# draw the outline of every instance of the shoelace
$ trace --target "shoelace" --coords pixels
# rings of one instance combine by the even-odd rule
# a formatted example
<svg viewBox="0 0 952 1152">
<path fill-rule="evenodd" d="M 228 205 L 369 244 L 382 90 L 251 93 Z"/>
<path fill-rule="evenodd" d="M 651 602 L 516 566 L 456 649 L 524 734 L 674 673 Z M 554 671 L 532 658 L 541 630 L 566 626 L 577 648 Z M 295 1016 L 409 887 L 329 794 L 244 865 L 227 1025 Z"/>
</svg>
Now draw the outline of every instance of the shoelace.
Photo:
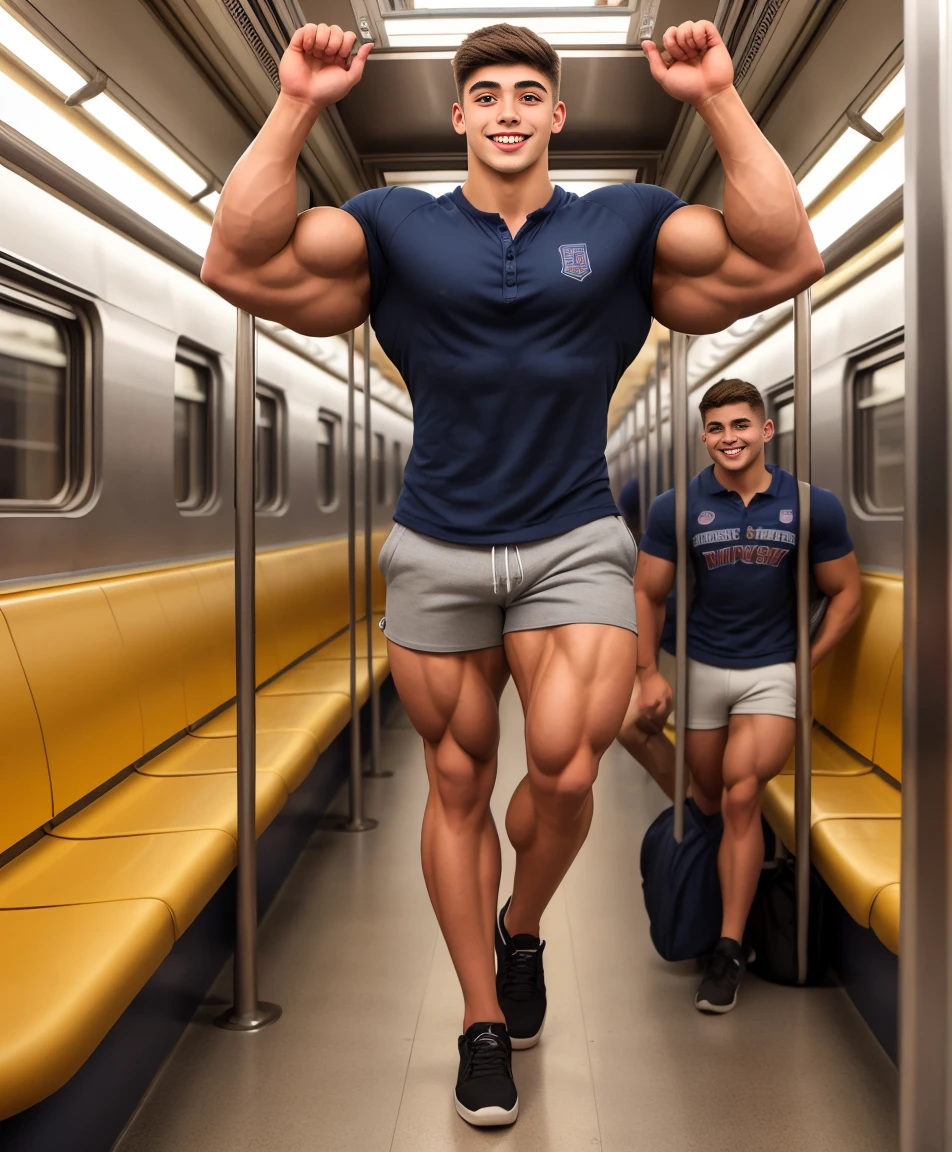
<svg viewBox="0 0 952 1152">
<path fill-rule="evenodd" d="M 715 951 L 712 955 L 708 965 L 707 978 L 720 982 L 729 974 L 734 980 L 738 977 L 740 970 L 740 965 L 738 961 L 728 956 L 724 952 Z"/>
<path fill-rule="evenodd" d="M 484 1033 L 470 1043 L 469 1077 L 478 1077 L 492 1075 L 503 1075 L 508 1077 L 510 1073 L 508 1058 L 504 1045 L 498 1038 L 488 1033 Z"/>
<path fill-rule="evenodd" d="M 538 959 L 544 950 L 545 942 L 541 941 L 538 950 L 515 950 L 508 957 L 501 990 L 506 997 L 513 1000 L 530 1000 L 538 993 Z"/>
</svg>

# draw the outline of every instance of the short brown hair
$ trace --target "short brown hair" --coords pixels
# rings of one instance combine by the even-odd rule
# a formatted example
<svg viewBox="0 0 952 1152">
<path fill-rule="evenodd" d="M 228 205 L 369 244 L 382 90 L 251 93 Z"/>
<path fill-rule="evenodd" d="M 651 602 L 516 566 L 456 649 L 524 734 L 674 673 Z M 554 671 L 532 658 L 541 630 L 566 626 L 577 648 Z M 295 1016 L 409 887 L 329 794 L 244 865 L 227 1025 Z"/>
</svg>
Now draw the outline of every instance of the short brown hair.
<svg viewBox="0 0 952 1152">
<path fill-rule="evenodd" d="M 710 410 L 741 403 L 746 403 L 761 420 L 765 419 L 766 412 L 763 397 L 757 388 L 749 382 L 737 378 L 723 379 L 710 387 L 700 401 L 699 410 L 703 421 Z"/>
<path fill-rule="evenodd" d="M 474 72 L 482 68 L 494 65 L 525 64 L 544 75 L 552 85 L 553 102 L 558 100 L 561 69 L 560 58 L 550 44 L 528 28 L 500 23 L 481 28 L 466 36 L 453 58 L 453 69 L 459 98 L 462 102 L 464 84 Z"/>
</svg>

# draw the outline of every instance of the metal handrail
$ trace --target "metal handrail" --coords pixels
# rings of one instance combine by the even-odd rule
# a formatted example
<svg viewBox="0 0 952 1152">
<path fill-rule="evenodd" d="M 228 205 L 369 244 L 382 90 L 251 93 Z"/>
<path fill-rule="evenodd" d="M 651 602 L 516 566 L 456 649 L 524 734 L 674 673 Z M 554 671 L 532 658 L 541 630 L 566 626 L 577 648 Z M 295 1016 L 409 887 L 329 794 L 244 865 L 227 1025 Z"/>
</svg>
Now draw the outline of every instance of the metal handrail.
<svg viewBox="0 0 952 1152">
<path fill-rule="evenodd" d="M 687 337 L 680 333 L 671 333 L 671 404 L 674 469 L 676 540 L 677 549 L 675 582 L 676 607 L 675 782 L 674 820 L 674 836 L 679 843 L 683 836 L 687 776 L 685 752 L 687 709 L 687 576 L 689 560 L 687 537 L 687 493 L 689 482 L 687 392 Z"/>
<path fill-rule="evenodd" d="M 384 778 L 393 776 L 392 771 L 383 769 L 381 765 L 380 730 L 380 695 L 374 672 L 373 633 L 373 605 L 372 552 L 373 510 L 375 502 L 375 486 L 373 473 L 371 392 L 370 387 L 370 324 L 368 318 L 363 327 L 363 360 L 365 484 L 364 562 L 365 568 L 365 610 L 367 637 L 367 666 L 371 707 L 371 743 L 370 770 L 363 775 L 369 778 Z"/>
<path fill-rule="evenodd" d="M 797 624 L 795 798 L 796 887 L 798 980 L 802 984 L 807 981 L 810 902 L 810 846 L 812 787 L 812 677 L 810 619 L 810 608 L 811 440 L 811 297 L 808 289 L 796 296 L 794 312 L 795 353 L 794 376 L 794 409 L 795 469 L 799 498 L 799 521 L 797 547 Z"/>
<path fill-rule="evenodd" d="M 215 1021 L 220 1027 L 237 1031 L 255 1031 L 277 1020 L 281 1013 L 279 1006 L 258 1001 L 257 971 L 256 752 L 255 645 L 255 403 L 256 389 L 255 318 L 240 309 L 237 314 L 235 379 L 235 601 L 237 720 L 237 925 L 234 964 L 234 1004 Z"/>
</svg>

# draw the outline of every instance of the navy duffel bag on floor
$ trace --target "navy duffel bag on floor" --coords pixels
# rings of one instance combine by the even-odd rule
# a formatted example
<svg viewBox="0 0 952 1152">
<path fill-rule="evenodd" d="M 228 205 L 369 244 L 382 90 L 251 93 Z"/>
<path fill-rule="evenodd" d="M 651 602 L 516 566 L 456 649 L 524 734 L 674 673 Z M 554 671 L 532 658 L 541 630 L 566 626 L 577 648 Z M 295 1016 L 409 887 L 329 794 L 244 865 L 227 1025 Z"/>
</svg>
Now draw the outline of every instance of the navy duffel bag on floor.
<svg viewBox="0 0 952 1152">
<path fill-rule="evenodd" d="M 705 816 L 692 800 L 685 801 L 683 840 L 678 844 L 673 837 L 674 807 L 666 808 L 646 831 L 641 848 L 641 867 L 645 904 L 649 919 L 652 942 L 663 959 L 670 961 L 688 960 L 710 954 L 720 938 L 722 907 L 717 861 L 723 826 L 721 815 Z"/>
</svg>

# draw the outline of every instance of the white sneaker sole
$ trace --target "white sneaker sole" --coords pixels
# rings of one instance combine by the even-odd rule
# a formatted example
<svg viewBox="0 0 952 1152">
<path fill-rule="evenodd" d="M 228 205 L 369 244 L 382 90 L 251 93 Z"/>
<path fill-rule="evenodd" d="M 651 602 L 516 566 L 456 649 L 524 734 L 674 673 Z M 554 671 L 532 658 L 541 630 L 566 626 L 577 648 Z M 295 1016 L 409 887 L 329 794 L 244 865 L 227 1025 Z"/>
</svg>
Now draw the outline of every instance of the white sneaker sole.
<svg viewBox="0 0 952 1152">
<path fill-rule="evenodd" d="M 736 993 L 731 1003 L 727 1005 L 715 1005 L 705 1000 L 701 1000 L 695 999 L 695 1007 L 700 1011 L 704 1013 L 717 1014 L 725 1014 L 731 1011 L 736 1007 L 737 1001 Z"/>
<path fill-rule="evenodd" d="M 513 1124 L 517 1118 L 519 1109 L 518 1099 L 512 1109 L 508 1111 L 498 1106 L 484 1107 L 474 1112 L 464 1107 L 454 1093 L 454 1098 L 458 1114 L 472 1126 L 483 1127 L 507 1126 Z"/>
<path fill-rule="evenodd" d="M 510 1042 L 513 1050 L 524 1050 L 532 1048 L 538 1044 L 544 1029 L 545 1021 L 545 1016 L 538 1031 L 534 1036 L 526 1038 L 519 1038 L 513 1037 L 510 1033 Z"/>
</svg>

